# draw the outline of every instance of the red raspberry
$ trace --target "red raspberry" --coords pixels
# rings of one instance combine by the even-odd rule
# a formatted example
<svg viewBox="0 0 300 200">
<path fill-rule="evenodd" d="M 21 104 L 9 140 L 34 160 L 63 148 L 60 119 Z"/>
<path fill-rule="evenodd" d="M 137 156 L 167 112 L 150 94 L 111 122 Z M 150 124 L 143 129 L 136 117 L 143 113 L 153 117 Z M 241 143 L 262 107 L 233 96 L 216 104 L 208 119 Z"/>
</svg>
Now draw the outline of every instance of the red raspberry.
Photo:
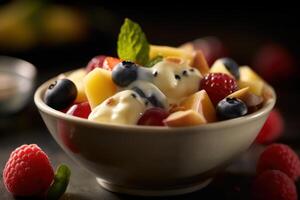
<svg viewBox="0 0 300 200">
<path fill-rule="evenodd" d="M 278 110 L 274 109 L 275 110 L 272 110 L 263 127 L 258 135 L 256 139 L 256 142 L 262 144 L 268 144 L 274 141 L 279 138 L 282 134 L 284 129 L 284 122 L 283 118 Z"/>
<path fill-rule="evenodd" d="M 210 98 L 214 105 L 215 105 L 221 100 L 238 89 L 236 80 L 228 75 L 223 73 L 209 73 L 202 79 L 200 84 L 200 88 L 206 90 Z"/>
<path fill-rule="evenodd" d="M 263 172 L 263 171 L 271 169 L 278 170 L 282 171 L 292 179 L 297 180 L 300 175 L 300 161 L 298 156 L 291 148 L 286 145 L 282 144 L 273 144 L 269 146 L 268 146 L 261 155 L 258 161 L 257 165 L 257 169 L 256 169 L 258 174 Z"/>
<path fill-rule="evenodd" d="M 86 67 L 86 71 L 89 72 L 93 70 L 95 68 L 102 68 L 103 64 L 104 61 L 107 56 L 103 55 L 99 55 L 94 57 L 89 61 L 89 62 Z"/>
<path fill-rule="evenodd" d="M 35 144 L 31 144 L 29 145 L 23 145 L 19 147 L 12 152 L 8 161 L 7 162 L 3 171 L 3 177 L 4 183 L 8 191 L 9 191 L 15 196 L 41 196 L 45 195 L 50 186 L 52 182 L 54 177 L 54 173 L 50 163 L 47 155 Z"/>
<path fill-rule="evenodd" d="M 282 172 L 278 170 L 267 170 L 261 174 L 255 179 L 253 187 L 253 196 L 255 200 L 297 200 L 297 192 L 296 187 L 292 179 L 290 179 L 287 175 Z"/>
</svg>

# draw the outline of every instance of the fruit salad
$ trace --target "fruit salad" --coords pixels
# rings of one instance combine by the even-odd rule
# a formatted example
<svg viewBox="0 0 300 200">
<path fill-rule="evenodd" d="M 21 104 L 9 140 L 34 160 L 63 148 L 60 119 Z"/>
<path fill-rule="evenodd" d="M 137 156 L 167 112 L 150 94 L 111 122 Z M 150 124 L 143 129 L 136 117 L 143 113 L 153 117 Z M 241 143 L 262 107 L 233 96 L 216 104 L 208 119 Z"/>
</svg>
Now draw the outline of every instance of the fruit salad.
<svg viewBox="0 0 300 200">
<path fill-rule="evenodd" d="M 175 47 L 151 45 L 139 25 L 129 19 L 125 19 L 119 34 L 117 48 L 118 57 L 99 55 L 91 59 L 85 68 L 78 69 L 70 73 L 59 75 L 56 81 L 49 86 L 44 96 L 44 102 L 49 106 L 66 114 L 92 121 L 102 123 L 125 125 L 138 125 L 178 127 L 199 125 L 241 117 L 260 109 L 267 99 L 267 86 L 264 80 L 257 75 L 249 66 L 241 66 L 231 58 L 219 58 L 209 67 L 202 51 L 194 49 L 192 44 Z"/>
</svg>

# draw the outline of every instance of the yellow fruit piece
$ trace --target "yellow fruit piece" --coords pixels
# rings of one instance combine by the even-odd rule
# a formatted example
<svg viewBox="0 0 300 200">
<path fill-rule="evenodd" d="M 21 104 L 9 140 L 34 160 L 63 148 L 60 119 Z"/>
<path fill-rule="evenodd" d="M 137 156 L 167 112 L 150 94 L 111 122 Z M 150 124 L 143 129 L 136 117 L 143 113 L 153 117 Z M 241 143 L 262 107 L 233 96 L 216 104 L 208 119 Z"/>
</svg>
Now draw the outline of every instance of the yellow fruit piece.
<svg viewBox="0 0 300 200">
<path fill-rule="evenodd" d="M 190 96 L 182 102 L 181 102 L 180 106 L 181 106 L 188 110 L 189 109 L 190 109 L 197 112 L 203 116 L 207 122 L 213 122 L 217 121 L 216 113 L 215 108 L 212 103 L 208 95 L 205 90 L 202 90 Z"/>
<path fill-rule="evenodd" d="M 239 88 L 249 87 L 249 91 L 254 94 L 260 96 L 262 95 L 262 93 L 264 86 L 264 82 L 251 68 L 247 66 L 241 66 L 239 69 L 240 75 L 240 79 L 238 82 Z"/>
<path fill-rule="evenodd" d="M 110 71 L 100 68 L 95 68 L 95 69 L 87 74 L 84 79 L 84 86 L 86 95 L 90 105 L 92 109 L 94 108 L 101 103 L 106 99 L 112 96 L 116 93 L 116 87 L 112 80 Z"/>
<path fill-rule="evenodd" d="M 193 62 L 194 57 L 194 53 L 193 52 L 178 48 L 166 46 L 150 45 L 150 51 L 149 55 L 150 59 L 152 59 L 158 56 L 167 57 L 176 57 L 181 58 L 187 62 L 190 66 Z"/>
<path fill-rule="evenodd" d="M 246 101 L 249 95 L 249 89 L 250 89 L 249 87 L 245 87 L 245 88 L 240 89 L 232 93 L 225 98 L 236 98 L 242 100 L 244 102 Z"/>
<path fill-rule="evenodd" d="M 74 82 L 77 88 L 78 93 L 77 94 L 77 98 L 76 96 L 75 102 L 78 103 L 87 101 L 87 97 L 86 96 L 84 87 L 83 80 L 86 75 L 86 73 L 85 69 L 80 69 L 73 72 L 69 75 L 67 76 L 67 80 L 68 79 Z"/>
<path fill-rule="evenodd" d="M 164 123 L 168 126 L 172 127 L 176 127 L 193 126 L 207 123 L 205 119 L 202 115 L 197 112 L 193 110 L 188 110 L 184 111 L 181 111 L 175 112 L 168 116 L 164 121 Z"/>
<path fill-rule="evenodd" d="M 220 60 L 218 60 L 215 62 L 214 63 L 210 69 L 210 73 L 222 73 L 227 74 L 232 77 L 233 77 L 233 76 L 225 66 Z"/>
</svg>

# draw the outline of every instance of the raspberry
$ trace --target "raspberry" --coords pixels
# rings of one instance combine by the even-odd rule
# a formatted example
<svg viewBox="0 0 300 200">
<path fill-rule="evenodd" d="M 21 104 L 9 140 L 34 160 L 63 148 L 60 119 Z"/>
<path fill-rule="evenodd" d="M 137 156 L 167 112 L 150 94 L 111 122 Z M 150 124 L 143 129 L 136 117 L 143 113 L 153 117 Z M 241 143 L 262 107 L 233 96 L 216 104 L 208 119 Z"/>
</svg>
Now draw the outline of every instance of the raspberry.
<svg viewBox="0 0 300 200">
<path fill-rule="evenodd" d="M 298 156 L 291 148 L 286 145 L 282 144 L 273 144 L 269 146 L 268 146 L 261 155 L 258 161 L 257 166 L 257 173 L 262 173 L 263 171 L 271 169 L 278 170 L 282 171 L 292 179 L 297 180 L 300 175 L 300 161 Z"/>
<path fill-rule="evenodd" d="M 107 56 L 103 55 L 99 55 L 94 57 L 89 61 L 89 62 L 86 67 L 86 71 L 89 72 L 93 70 L 95 68 L 102 68 L 103 64 L 104 61 Z"/>
<path fill-rule="evenodd" d="M 54 173 L 50 163 L 47 155 L 35 144 L 28 145 L 23 145 L 19 147 L 12 152 L 8 161 L 7 162 L 3 171 L 3 177 L 4 183 L 8 191 L 9 191 L 15 196 L 44 196 L 49 188 L 52 181 L 54 177 Z"/>
<path fill-rule="evenodd" d="M 287 80 L 294 75 L 295 69 L 296 71 L 295 64 L 296 62 L 294 57 L 293 56 L 289 51 L 289 50 L 279 44 L 275 43 L 270 43 L 263 46 L 258 50 L 257 54 L 254 59 L 254 63 L 253 66 L 255 66 L 257 71 L 263 78 L 269 82 L 273 83 L 277 83 L 279 84 L 283 82 L 281 81 Z"/>
<path fill-rule="evenodd" d="M 296 187 L 292 179 L 291 179 L 285 174 L 278 170 L 269 170 L 265 171 L 256 178 L 254 182 L 253 189 L 253 196 L 255 200 L 297 200 L 297 194 Z"/>
<path fill-rule="evenodd" d="M 257 137 L 256 140 L 257 143 L 263 144 L 267 144 L 272 142 L 279 138 L 282 134 L 284 129 L 284 122 L 283 118 L 278 110 L 274 109 L 271 112 L 264 125 Z"/>
<path fill-rule="evenodd" d="M 228 75 L 223 73 L 209 73 L 202 79 L 200 84 L 200 88 L 206 90 L 210 98 L 214 105 L 216 105 L 219 101 L 223 99 L 230 94 L 237 90 L 238 86 L 236 80 Z"/>
</svg>

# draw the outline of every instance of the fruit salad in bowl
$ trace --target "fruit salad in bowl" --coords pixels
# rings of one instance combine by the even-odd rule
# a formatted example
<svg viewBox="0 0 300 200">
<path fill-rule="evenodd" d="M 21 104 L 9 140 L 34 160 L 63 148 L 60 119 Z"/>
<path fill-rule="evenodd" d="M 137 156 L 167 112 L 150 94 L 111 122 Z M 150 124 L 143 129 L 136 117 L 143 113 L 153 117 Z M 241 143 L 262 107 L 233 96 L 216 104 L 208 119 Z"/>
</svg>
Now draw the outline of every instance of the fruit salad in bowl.
<svg viewBox="0 0 300 200">
<path fill-rule="evenodd" d="M 119 192 L 143 195 L 166 195 L 187 193 L 203 187 L 208 184 L 214 175 L 233 159 L 248 148 L 254 140 L 276 101 L 276 96 L 274 90 L 248 66 L 241 66 L 231 58 L 221 58 L 216 60 L 212 66 L 208 65 L 202 52 L 186 46 L 176 47 L 150 45 L 140 26 L 127 18 L 121 28 L 118 40 L 118 57 L 100 55 L 91 59 L 86 67 L 63 73 L 43 84 L 35 93 L 35 102 L 49 130 L 56 140 L 68 154 L 86 168 L 96 174 L 99 184 L 109 190 Z"/>
</svg>

